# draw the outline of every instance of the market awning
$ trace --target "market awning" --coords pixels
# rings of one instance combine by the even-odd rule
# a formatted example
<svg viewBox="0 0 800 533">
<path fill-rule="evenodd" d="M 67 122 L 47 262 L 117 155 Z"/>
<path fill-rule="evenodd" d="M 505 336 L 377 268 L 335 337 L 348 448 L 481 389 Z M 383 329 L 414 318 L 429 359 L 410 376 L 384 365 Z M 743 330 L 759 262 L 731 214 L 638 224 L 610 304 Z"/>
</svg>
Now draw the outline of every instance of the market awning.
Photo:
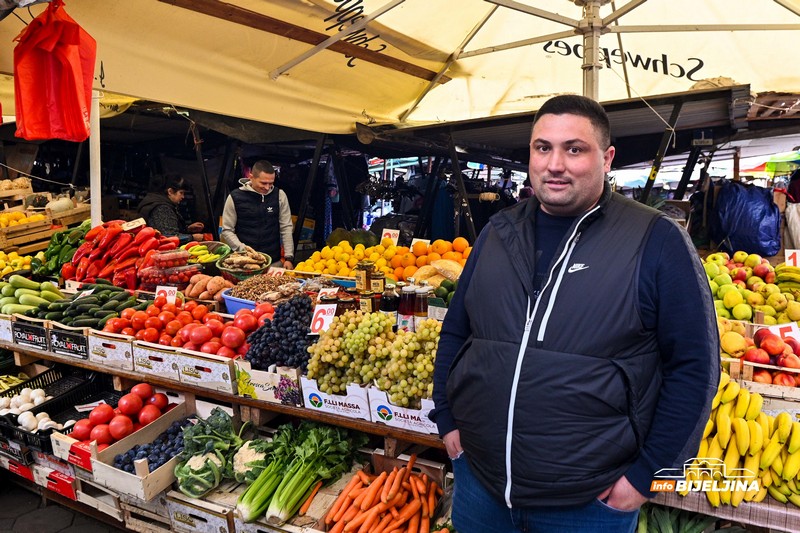
<svg viewBox="0 0 800 533">
<path fill-rule="evenodd" d="M 95 88 L 204 111 L 319 132 L 352 133 L 356 123 L 416 125 L 512 114 L 533 110 L 554 93 L 584 93 L 583 66 L 597 72 L 598 99 L 604 101 L 689 91 L 699 80 L 729 78 L 756 91 L 800 92 L 800 71 L 786 64 L 786 52 L 800 45 L 800 0 L 723 0 L 700 2 L 693 0 L 631 0 L 621 5 L 605 0 L 568 1 L 538 0 L 304 0 L 136 0 L 68 0 L 66 10 L 99 42 Z M 584 64 L 587 21 L 600 30 L 596 68 Z M 24 24 L 13 15 L 0 21 L 0 41 L 10 44 Z M 0 47 L 0 73 L 12 73 L 12 46 Z M 13 102 L 2 100 L 5 115 L 13 109 Z M 44 7 L 37 5 L 30 9 L 35 15 Z M 28 10 L 15 10 L 25 20 Z"/>
</svg>

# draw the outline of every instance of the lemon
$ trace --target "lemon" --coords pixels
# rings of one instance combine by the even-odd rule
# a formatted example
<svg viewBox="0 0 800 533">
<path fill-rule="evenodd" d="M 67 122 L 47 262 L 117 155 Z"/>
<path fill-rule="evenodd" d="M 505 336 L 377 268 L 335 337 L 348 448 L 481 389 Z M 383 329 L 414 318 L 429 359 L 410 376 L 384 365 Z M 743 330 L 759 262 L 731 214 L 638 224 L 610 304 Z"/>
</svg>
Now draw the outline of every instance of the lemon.
<svg viewBox="0 0 800 533">
<path fill-rule="evenodd" d="M 379 269 L 384 267 L 387 265 L 387 261 L 385 258 L 381 257 L 375 261 L 375 267 Z"/>
<path fill-rule="evenodd" d="M 310 259 L 313 263 L 319 262 L 321 259 L 321 253 L 318 251 L 314 251 L 311 256 Z"/>
<path fill-rule="evenodd" d="M 360 244 L 354 249 L 353 256 L 356 260 L 360 260 L 364 259 L 364 251 L 363 247 L 359 249 Z"/>
<path fill-rule="evenodd" d="M 325 246 L 321 251 L 321 258 L 327 260 L 332 258 L 333 256 L 333 252 L 331 248 L 327 246 Z"/>
<path fill-rule="evenodd" d="M 392 259 L 396 253 L 396 249 L 393 245 L 384 251 L 383 255 L 384 259 L 388 261 Z"/>
<path fill-rule="evenodd" d="M 357 264 L 358 263 L 358 259 L 357 258 L 353 256 L 347 261 L 347 263 L 350 268 L 354 268 Z"/>
<path fill-rule="evenodd" d="M 369 260 L 374 262 L 378 261 L 381 257 L 381 255 L 376 252 L 374 252 L 369 256 Z"/>
<path fill-rule="evenodd" d="M 394 246 L 394 241 L 390 238 L 386 237 L 381 240 L 380 245 L 388 249 L 390 247 Z"/>
</svg>

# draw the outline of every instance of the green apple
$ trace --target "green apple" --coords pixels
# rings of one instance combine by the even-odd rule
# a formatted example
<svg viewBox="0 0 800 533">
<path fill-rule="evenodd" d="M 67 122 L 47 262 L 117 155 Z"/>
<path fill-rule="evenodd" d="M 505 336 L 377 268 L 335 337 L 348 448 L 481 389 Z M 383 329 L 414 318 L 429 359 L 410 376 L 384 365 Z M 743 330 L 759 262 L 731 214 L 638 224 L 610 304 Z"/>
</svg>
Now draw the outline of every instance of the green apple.
<svg viewBox="0 0 800 533">
<path fill-rule="evenodd" d="M 747 252 L 743 251 L 736 251 L 733 255 L 732 260 L 736 263 L 742 263 L 742 265 L 749 254 Z"/>
<path fill-rule="evenodd" d="M 751 320 L 753 312 L 751 306 L 745 303 L 741 303 L 734 306 L 731 310 L 732 316 L 738 320 L 743 320 L 747 321 Z"/>
<path fill-rule="evenodd" d="M 720 265 L 724 265 L 729 260 L 725 256 L 720 253 L 713 253 L 708 255 L 705 259 L 706 262 L 714 263 Z"/>
<path fill-rule="evenodd" d="M 702 264 L 707 275 L 711 280 L 720 274 L 720 269 L 718 263 L 709 262 Z"/>
<path fill-rule="evenodd" d="M 757 254 L 749 254 L 743 262 L 745 266 L 752 268 L 756 267 L 757 265 L 761 264 L 762 260 L 761 256 Z"/>
<path fill-rule="evenodd" d="M 730 313 L 730 311 L 724 308 L 717 308 L 716 310 L 718 318 L 719 317 L 725 318 L 729 319 L 733 317 Z"/>
<path fill-rule="evenodd" d="M 741 304 L 745 301 L 742 295 L 738 290 L 729 290 L 724 294 L 723 299 L 724 306 L 728 309 L 732 309 L 736 306 Z"/>
<path fill-rule="evenodd" d="M 722 274 L 720 274 L 714 277 L 712 280 L 717 283 L 720 287 L 725 285 L 729 285 L 732 284 L 732 280 L 730 275 L 726 273 Z"/>
<path fill-rule="evenodd" d="M 775 317 L 766 315 L 763 317 L 763 321 L 765 325 L 776 325 L 777 321 Z"/>
</svg>

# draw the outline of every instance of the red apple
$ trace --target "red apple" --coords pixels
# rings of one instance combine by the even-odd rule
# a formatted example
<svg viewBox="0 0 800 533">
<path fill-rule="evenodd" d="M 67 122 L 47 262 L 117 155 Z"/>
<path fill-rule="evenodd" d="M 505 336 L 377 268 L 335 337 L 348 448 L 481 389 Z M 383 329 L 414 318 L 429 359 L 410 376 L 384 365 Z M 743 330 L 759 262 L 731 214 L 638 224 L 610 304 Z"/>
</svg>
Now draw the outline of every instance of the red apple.
<svg viewBox="0 0 800 533">
<path fill-rule="evenodd" d="M 791 374 L 784 372 L 776 372 L 772 377 L 772 383 L 776 385 L 784 386 L 789 387 L 795 387 L 796 383 L 795 379 Z"/>
<path fill-rule="evenodd" d="M 757 276 L 763 279 L 765 278 L 767 274 L 772 270 L 769 264 L 761 263 L 752 268 L 753 275 Z"/>
<path fill-rule="evenodd" d="M 770 271 L 765 275 L 764 279 L 766 283 L 774 283 L 776 280 L 776 274 L 774 271 Z"/>
<path fill-rule="evenodd" d="M 746 288 L 746 284 L 744 280 L 740 279 L 735 279 L 737 280 L 733 280 L 733 284 L 743 289 Z"/>
<path fill-rule="evenodd" d="M 743 357 L 747 361 L 755 363 L 764 364 L 770 364 L 770 357 L 768 353 L 764 350 L 760 348 L 752 347 L 745 352 Z"/>
<path fill-rule="evenodd" d="M 782 357 L 781 366 L 789 368 L 800 368 L 800 357 L 793 353 L 791 353 Z"/>
<path fill-rule="evenodd" d="M 765 369 L 756 369 L 753 373 L 753 381 L 766 384 L 772 384 L 773 381 L 771 373 Z"/>
<path fill-rule="evenodd" d="M 753 336 L 753 339 L 755 346 L 760 347 L 761 341 L 765 336 L 773 334 L 766 328 L 761 328 L 756 331 Z"/>
<path fill-rule="evenodd" d="M 788 337 L 784 339 L 784 343 L 791 349 L 793 353 L 800 355 L 800 341 L 792 337 Z"/>
<path fill-rule="evenodd" d="M 740 267 L 736 267 L 731 270 L 730 275 L 733 280 L 737 280 L 746 281 L 748 277 L 747 272 L 744 268 Z"/>
<path fill-rule="evenodd" d="M 766 351 L 769 355 L 774 356 L 781 355 L 783 352 L 785 344 L 783 340 L 777 335 L 770 333 L 762 338 L 760 343 L 757 343 L 758 346 Z"/>
</svg>

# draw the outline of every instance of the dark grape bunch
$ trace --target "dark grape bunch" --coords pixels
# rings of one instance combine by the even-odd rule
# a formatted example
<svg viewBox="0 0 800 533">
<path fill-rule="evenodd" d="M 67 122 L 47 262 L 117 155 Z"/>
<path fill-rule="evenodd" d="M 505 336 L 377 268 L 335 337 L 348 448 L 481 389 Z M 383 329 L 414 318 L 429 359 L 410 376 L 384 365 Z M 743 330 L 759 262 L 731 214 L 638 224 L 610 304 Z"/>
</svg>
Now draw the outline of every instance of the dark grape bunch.
<svg viewBox="0 0 800 533">
<path fill-rule="evenodd" d="M 284 375 L 281 375 L 279 383 L 274 392 L 275 398 L 285 405 L 299 405 L 301 402 L 301 397 L 299 387 L 297 382 Z"/>
<path fill-rule="evenodd" d="M 182 428 L 192 422 L 185 418 L 173 422 L 169 428 L 158 436 L 152 443 L 136 445 L 125 453 L 116 455 L 112 466 L 129 473 L 135 473 L 134 460 L 147 458 L 149 471 L 152 472 L 182 452 L 184 446 Z"/>
<path fill-rule="evenodd" d="M 289 300 L 277 306 L 272 320 L 266 320 L 263 326 L 249 335 L 247 340 L 250 346 L 245 356 L 255 370 L 268 370 L 270 365 L 286 366 L 305 370 L 308 363 L 308 356 L 307 349 L 312 340 L 308 335 L 311 323 L 313 308 L 312 300 L 308 295 L 302 294 L 293 297 Z"/>
</svg>

